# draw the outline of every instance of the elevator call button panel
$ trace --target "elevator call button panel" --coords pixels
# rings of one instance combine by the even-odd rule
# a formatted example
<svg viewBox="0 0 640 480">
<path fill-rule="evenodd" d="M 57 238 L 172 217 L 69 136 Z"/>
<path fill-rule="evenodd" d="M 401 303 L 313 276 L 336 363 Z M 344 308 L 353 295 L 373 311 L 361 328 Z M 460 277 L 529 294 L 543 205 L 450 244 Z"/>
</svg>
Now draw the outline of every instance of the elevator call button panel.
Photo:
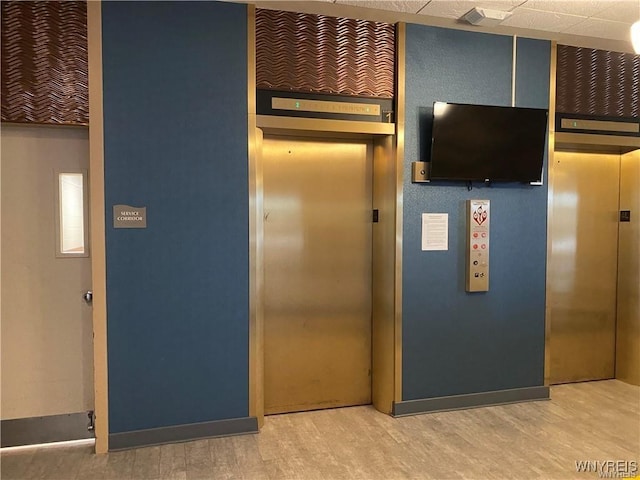
<svg viewBox="0 0 640 480">
<path fill-rule="evenodd" d="M 467 230 L 466 267 L 466 292 L 480 292 L 489 290 L 489 266 L 490 216 L 490 200 L 467 200 Z"/>
</svg>

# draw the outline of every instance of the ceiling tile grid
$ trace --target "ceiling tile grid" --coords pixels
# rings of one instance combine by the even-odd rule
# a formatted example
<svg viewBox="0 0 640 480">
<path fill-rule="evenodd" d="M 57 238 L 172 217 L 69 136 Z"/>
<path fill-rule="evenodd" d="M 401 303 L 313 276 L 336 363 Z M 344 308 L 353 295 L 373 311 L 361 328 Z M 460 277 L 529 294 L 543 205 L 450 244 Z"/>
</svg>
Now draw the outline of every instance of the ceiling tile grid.
<svg viewBox="0 0 640 480">
<path fill-rule="evenodd" d="M 595 36 L 601 38 L 607 38 L 621 41 L 630 40 L 630 25 L 626 23 L 612 21 L 593 18 L 589 18 L 564 30 L 563 33 L 566 33 L 585 36 Z"/>
<path fill-rule="evenodd" d="M 511 16 L 500 24 L 507 27 L 583 36 L 629 42 L 629 32 L 631 24 L 640 19 L 640 0 L 407 0 L 403 1 L 387 0 L 333 0 L 335 3 L 403 13 L 414 14 L 458 20 L 475 7 L 511 12 Z"/>
<path fill-rule="evenodd" d="M 564 30 L 584 21 L 588 17 L 579 16 L 543 10 L 538 10 L 520 7 L 513 12 L 512 16 L 506 19 L 501 25 L 528 29 L 560 32 Z"/>
<path fill-rule="evenodd" d="M 387 10 L 406 13 L 416 13 L 426 4 L 425 0 L 393 1 L 395 0 L 376 0 L 372 1 L 366 0 L 338 0 L 336 3 L 382 10 Z"/>
<path fill-rule="evenodd" d="M 433 0 L 425 5 L 419 12 L 419 14 L 437 16 L 447 18 L 460 18 L 475 7 L 479 7 L 487 9 L 507 11 L 511 11 L 515 8 L 524 3 L 524 0 L 488 0 L 480 2 L 476 0 Z"/>
</svg>

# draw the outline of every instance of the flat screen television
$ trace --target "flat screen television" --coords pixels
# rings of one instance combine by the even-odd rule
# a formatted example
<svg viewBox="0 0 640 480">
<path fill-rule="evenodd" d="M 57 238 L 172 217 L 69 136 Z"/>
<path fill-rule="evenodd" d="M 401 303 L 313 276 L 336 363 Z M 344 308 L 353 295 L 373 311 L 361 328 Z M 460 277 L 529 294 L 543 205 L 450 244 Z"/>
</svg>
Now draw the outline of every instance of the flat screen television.
<svg viewBox="0 0 640 480">
<path fill-rule="evenodd" d="M 433 112 L 433 123 L 430 166 L 430 180 L 504 182 L 535 182 L 541 180 L 547 133 L 548 111 L 544 109 L 490 106 L 435 102 Z"/>
</svg>

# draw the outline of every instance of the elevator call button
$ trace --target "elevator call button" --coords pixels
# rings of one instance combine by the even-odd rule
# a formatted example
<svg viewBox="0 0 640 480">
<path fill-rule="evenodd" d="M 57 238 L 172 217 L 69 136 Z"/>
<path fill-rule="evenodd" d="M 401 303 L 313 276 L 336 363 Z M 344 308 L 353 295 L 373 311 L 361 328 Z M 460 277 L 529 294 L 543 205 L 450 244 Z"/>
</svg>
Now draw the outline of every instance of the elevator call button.
<svg viewBox="0 0 640 480">
<path fill-rule="evenodd" d="M 489 287 L 489 236 L 490 214 L 490 200 L 467 200 L 467 238 L 466 261 L 466 291 L 471 292 L 477 292 L 488 291 Z M 478 244 L 478 239 L 482 239 Z"/>
</svg>

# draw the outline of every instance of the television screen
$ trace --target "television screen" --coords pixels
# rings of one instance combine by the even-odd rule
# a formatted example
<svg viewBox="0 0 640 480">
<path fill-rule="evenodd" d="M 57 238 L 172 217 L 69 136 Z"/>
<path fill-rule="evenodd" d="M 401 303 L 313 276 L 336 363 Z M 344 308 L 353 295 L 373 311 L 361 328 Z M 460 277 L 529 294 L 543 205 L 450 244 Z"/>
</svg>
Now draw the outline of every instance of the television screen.
<svg viewBox="0 0 640 480">
<path fill-rule="evenodd" d="M 547 133 L 547 110 L 543 109 L 489 106 L 434 102 L 431 152 L 430 179 L 435 180 L 533 182 L 541 180 Z"/>
</svg>

